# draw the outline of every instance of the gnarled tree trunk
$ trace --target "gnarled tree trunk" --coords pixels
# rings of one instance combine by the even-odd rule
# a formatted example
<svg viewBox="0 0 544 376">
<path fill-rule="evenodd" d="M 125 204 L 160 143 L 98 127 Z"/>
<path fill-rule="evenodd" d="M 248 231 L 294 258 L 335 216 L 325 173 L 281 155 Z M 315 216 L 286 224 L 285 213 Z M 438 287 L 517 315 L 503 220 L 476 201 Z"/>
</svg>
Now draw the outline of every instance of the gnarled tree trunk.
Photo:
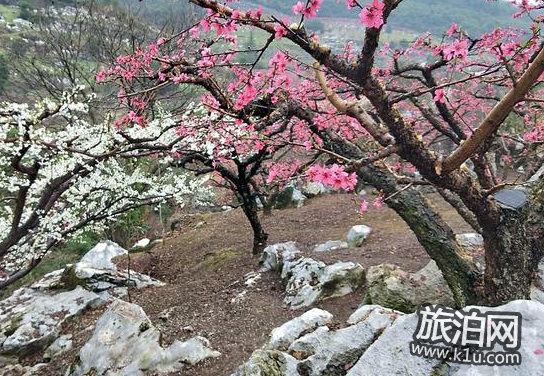
<svg viewBox="0 0 544 376">
<path fill-rule="evenodd" d="M 267 245 L 268 235 L 264 230 L 259 217 L 259 209 L 256 202 L 256 195 L 252 194 L 250 185 L 246 183 L 245 179 L 240 179 L 237 185 L 237 189 L 236 193 L 241 204 L 243 211 L 251 225 L 253 233 L 253 244 L 252 253 L 256 255 L 262 253 L 264 249 Z"/>
<path fill-rule="evenodd" d="M 526 201 L 517 208 L 501 205 L 501 219 L 499 224 L 495 226 L 484 226 L 483 233 L 486 253 L 485 290 L 485 299 L 487 304 L 494 305 L 500 305 L 516 299 L 529 299 L 531 286 L 540 262 L 544 254 L 544 199 L 543 184 L 541 183 L 530 194 L 520 190 L 526 197 Z"/>
</svg>

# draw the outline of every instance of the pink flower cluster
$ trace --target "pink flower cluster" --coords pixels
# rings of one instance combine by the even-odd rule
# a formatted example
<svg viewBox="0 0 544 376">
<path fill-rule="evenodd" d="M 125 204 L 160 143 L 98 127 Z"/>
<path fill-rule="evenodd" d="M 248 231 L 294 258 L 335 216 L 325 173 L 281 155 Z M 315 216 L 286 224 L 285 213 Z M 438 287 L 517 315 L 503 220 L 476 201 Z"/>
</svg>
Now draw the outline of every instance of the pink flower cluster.
<svg viewBox="0 0 544 376">
<path fill-rule="evenodd" d="M 379 210 L 383 208 L 384 203 L 384 199 L 382 195 L 378 195 L 373 201 L 372 205 L 375 209 Z M 360 205 L 358 210 L 361 215 L 367 211 L 370 204 L 368 200 L 363 200 Z"/>
<path fill-rule="evenodd" d="M 359 15 L 360 22 L 364 25 L 369 28 L 374 28 L 378 29 L 382 26 L 384 22 L 383 17 L 383 11 L 385 7 L 385 4 L 378 0 L 373 0 L 372 4 L 367 4 L 361 11 Z"/>
<path fill-rule="evenodd" d="M 283 23 L 281 24 L 276 24 L 274 27 L 275 34 L 275 38 L 280 39 L 287 35 L 288 33 L 288 31 L 285 25 L 287 25 L 289 24 L 289 20 L 287 18 L 283 18 L 281 22 Z"/>
<path fill-rule="evenodd" d="M 442 89 L 437 89 L 435 92 L 435 94 L 433 100 L 438 103 L 444 103 L 446 102 L 445 91 Z"/>
<path fill-rule="evenodd" d="M 306 7 L 306 5 L 300 1 L 295 4 L 292 9 L 294 14 L 300 14 L 305 15 L 306 19 L 310 19 L 316 17 L 319 10 L 323 1 L 324 0 L 311 0 L 308 5 L 308 7 Z"/>
<path fill-rule="evenodd" d="M 455 58 L 459 58 L 464 61 L 468 53 L 467 46 L 468 48 L 468 39 L 464 39 L 462 40 L 455 40 L 452 45 L 447 45 L 443 47 L 442 51 L 446 60 L 451 60 Z"/>
<path fill-rule="evenodd" d="M 342 189 L 348 192 L 354 190 L 357 180 L 356 173 L 347 174 L 341 166 L 334 164 L 330 168 L 317 165 L 311 166 L 307 171 L 306 176 L 309 181 L 314 182 L 319 182 L 333 187 L 336 189 Z"/>
<path fill-rule="evenodd" d="M 296 175 L 299 168 L 301 164 L 299 161 L 291 161 L 288 163 L 275 163 L 270 167 L 268 176 L 265 183 L 269 184 L 275 181 L 286 182 L 295 175 Z"/>
</svg>

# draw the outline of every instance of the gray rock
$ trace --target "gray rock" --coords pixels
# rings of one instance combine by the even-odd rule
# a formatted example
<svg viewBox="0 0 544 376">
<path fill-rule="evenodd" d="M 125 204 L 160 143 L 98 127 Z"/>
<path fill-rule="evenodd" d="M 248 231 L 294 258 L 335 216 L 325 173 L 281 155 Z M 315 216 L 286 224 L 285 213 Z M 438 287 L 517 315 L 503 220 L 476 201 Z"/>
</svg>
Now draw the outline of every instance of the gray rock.
<svg viewBox="0 0 544 376">
<path fill-rule="evenodd" d="M 298 208 L 303 207 L 306 198 L 301 191 L 292 185 L 287 185 L 284 189 L 271 197 L 271 207 L 275 209 Z"/>
<path fill-rule="evenodd" d="M 128 254 L 128 251 L 119 246 L 116 243 L 109 241 L 99 243 L 93 248 L 87 252 L 76 266 L 76 275 L 80 278 L 88 278 L 93 276 L 87 272 L 94 269 L 102 273 L 109 271 L 116 271 L 117 269 L 116 265 L 112 262 L 112 259 L 119 256 Z"/>
<path fill-rule="evenodd" d="M 297 361 L 295 358 L 288 354 L 275 350 L 255 350 L 251 357 L 246 363 L 239 367 L 237 371 L 230 376 L 300 376 L 296 369 Z"/>
<path fill-rule="evenodd" d="M 454 306 L 454 302 L 453 295 L 442 275 L 435 262 L 431 261 L 426 266 L 416 273 L 409 273 L 404 271 L 395 265 L 387 264 L 383 264 L 369 268 L 366 278 L 366 295 L 364 301 L 367 304 L 378 304 L 382 306 L 404 312 L 413 312 L 421 305 L 425 303 L 442 304 L 448 306 Z"/>
<path fill-rule="evenodd" d="M 314 248 L 314 252 L 329 252 L 335 250 L 343 249 L 349 247 L 348 243 L 342 241 L 336 240 L 331 240 L 319 245 L 318 245 Z"/>
<path fill-rule="evenodd" d="M 128 251 L 119 246 L 115 242 L 107 241 L 98 244 L 83 256 L 80 262 L 66 267 L 61 278 L 65 288 L 72 288 L 79 285 L 84 287 L 89 290 L 96 292 L 108 291 L 102 296 L 114 298 L 126 295 L 126 286 L 134 286 L 138 288 L 143 288 L 149 286 L 161 286 L 165 284 L 146 275 L 132 271 L 130 273 L 130 278 L 127 270 L 119 270 L 112 259 L 119 256 L 128 254 Z"/>
<path fill-rule="evenodd" d="M 300 254 L 300 250 L 296 246 L 295 242 L 287 242 L 283 243 L 279 243 L 274 245 L 267 246 L 264 250 L 260 260 L 261 269 L 259 270 L 262 272 L 273 271 L 281 271 L 283 267 L 284 262 L 288 261 L 292 261 L 296 259 Z"/>
<path fill-rule="evenodd" d="M 477 233 L 464 233 L 462 234 L 456 234 L 456 240 L 460 246 L 464 248 L 471 249 L 477 247 L 483 247 L 484 245 L 484 241 L 482 235 L 481 235 Z"/>
<path fill-rule="evenodd" d="M 325 325 L 332 321 L 333 315 L 326 311 L 317 308 L 313 308 L 300 316 L 293 319 L 287 322 L 281 326 L 272 330 L 270 337 L 264 348 L 270 350 L 284 350 L 295 340 L 303 334 L 316 329 L 317 327 Z"/>
<path fill-rule="evenodd" d="M 68 376 L 81 376 L 90 374 L 124 376 L 142 376 L 147 373 L 166 373 L 178 371 L 188 365 L 193 365 L 208 358 L 216 357 L 221 354 L 208 348 L 209 343 L 204 337 L 196 337 L 184 342 L 176 341 L 165 349 L 160 344 L 160 333 L 152 324 L 140 306 L 117 299 L 101 317 L 96 324 L 93 335 L 80 351 L 77 359 L 70 367 L 66 374 Z"/>
<path fill-rule="evenodd" d="M 52 359 L 58 355 L 69 350 L 73 347 L 72 334 L 67 334 L 59 337 L 45 350 L 43 358 L 48 361 Z"/>
<path fill-rule="evenodd" d="M 296 261 L 285 263 L 282 272 L 282 278 L 287 281 L 286 292 L 284 303 L 294 309 L 306 307 L 325 299 L 349 294 L 362 285 L 364 277 L 364 270 L 361 265 L 350 262 L 338 262 L 331 265 L 327 265 L 322 262 L 307 258 L 303 258 Z"/>
<path fill-rule="evenodd" d="M 45 363 L 39 363 L 32 366 L 23 366 L 19 364 L 9 365 L 0 368 L 0 376 L 33 376 L 37 374 L 43 368 L 48 365 Z"/>
<path fill-rule="evenodd" d="M 359 358 L 374 341 L 379 334 L 394 321 L 395 317 L 392 311 L 380 310 L 373 310 L 365 320 L 353 325 L 333 331 L 326 327 L 321 327 L 295 341 L 289 348 L 288 353 L 295 354 L 301 359 L 297 367 L 299 373 L 310 376 L 331 375 L 343 375 L 347 365 L 355 363 Z"/>
<path fill-rule="evenodd" d="M 317 182 L 307 182 L 302 188 L 302 192 L 305 196 L 310 198 L 329 193 L 328 189 L 327 188 L 323 183 Z"/>
<path fill-rule="evenodd" d="M 244 284 L 248 287 L 254 287 L 262 277 L 262 274 L 258 272 L 249 272 L 251 273 L 247 273 L 244 277 Z"/>
<path fill-rule="evenodd" d="M 354 247 L 358 247 L 362 245 L 363 241 L 368 237 L 372 230 L 369 226 L 363 225 L 357 225 L 352 227 L 349 231 L 347 235 L 347 242 L 350 246 Z"/>
<path fill-rule="evenodd" d="M 544 358 L 536 350 L 543 350 L 544 334 L 541 329 L 544 325 L 544 305 L 537 302 L 520 300 L 498 307 L 467 307 L 467 309 L 475 308 L 480 311 L 519 312 L 522 318 L 521 343 L 520 352 L 522 361 L 520 365 L 502 367 L 481 365 L 476 366 L 426 358 L 411 355 L 409 345 L 418 326 L 418 318 L 416 314 L 404 314 L 392 311 L 379 306 L 362 306 L 350 318 L 349 326 L 335 330 L 325 326 L 310 329 L 302 336 L 294 340 L 286 351 L 260 349 L 254 352 L 248 362 L 232 376 L 404 376 L 497 376 L 544 375 Z M 503 351 L 502 345 L 496 344 L 494 351 Z"/>
<path fill-rule="evenodd" d="M 500 368 L 500 376 L 540 375 L 544 375 L 544 362 L 543 355 L 539 355 L 534 352 L 537 350 L 543 350 L 544 336 L 542 329 L 544 326 L 544 307 L 541 303 L 525 300 L 518 300 L 499 307 L 475 307 L 482 312 L 490 311 L 511 312 L 520 312 L 522 317 L 521 346 L 519 350 L 522 360 L 520 365 L 495 367 L 489 366 L 478 366 L 451 364 L 448 376 L 493 376 L 497 375 L 497 368 Z M 499 352 L 503 350 L 501 345 L 496 345 L 494 350 Z"/>
<path fill-rule="evenodd" d="M 378 375 L 397 376 L 435 376 L 434 371 L 441 363 L 439 360 L 433 360 L 411 355 L 409 349 L 409 343 L 412 339 L 413 335 L 417 328 L 418 320 L 417 315 L 411 314 L 396 318 L 392 325 L 385 329 L 381 335 L 370 345 L 345 376 L 374 376 Z"/>
<path fill-rule="evenodd" d="M 29 288 L 23 288 L 16 291 L 8 298 L 0 302 L 0 354 L 11 354 L 24 355 L 44 348 L 57 338 L 61 324 L 68 319 L 78 315 L 86 309 L 103 303 L 102 299 L 96 294 L 78 286 L 74 290 L 63 292 L 40 291 Z"/>
</svg>

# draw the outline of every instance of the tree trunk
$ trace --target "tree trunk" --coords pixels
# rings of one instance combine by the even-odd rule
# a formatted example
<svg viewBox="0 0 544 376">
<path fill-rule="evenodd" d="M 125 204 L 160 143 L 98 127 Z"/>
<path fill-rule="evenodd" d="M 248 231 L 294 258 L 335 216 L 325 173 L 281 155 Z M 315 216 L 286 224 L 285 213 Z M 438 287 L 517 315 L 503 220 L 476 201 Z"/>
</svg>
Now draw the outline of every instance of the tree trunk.
<svg viewBox="0 0 544 376">
<path fill-rule="evenodd" d="M 524 205 L 516 209 L 503 206 L 501 210 L 501 223 L 495 227 L 488 226 L 484 228 L 483 234 L 485 247 L 485 260 L 486 264 L 485 279 L 485 298 L 487 304 L 496 306 L 518 299 L 530 299 L 530 292 L 533 281 L 544 252 L 544 194 L 542 190 L 543 183 L 535 190 L 532 197 L 527 199 Z"/>
<path fill-rule="evenodd" d="M 391 208 L 403 219 L 414 233 L 429 256 L 436 262 L 451 290 L 457 307 L 463 307 L 469 304 L 475 304 L 481 301 L 481 295 L 477 287 L 481 284 L 481 273 L 466 253 L 460 248 L 450 227 L 432 208 L 426 199 L 418 192 L 412 189 L 400 190 L 396 183 L 395 177 L 389 172 L 370 165 L 357 170 L 358 177 L 384 192 L 386 196 L 393 196 L 385 203 Z M 340 155 L 354 159 L 363 158 L 362 151 L 345 141 L 330 134 L 321 134 L 324 141 L 325 146 Z"/>
<path fill-rule="evenodd" d="M 384 192 L 388 196 L 393 196 L 385 203 L 399 214 L 414 233 L 430 257 L 436 262 L 451 290 L 458 308 L 471 304 L 479 303 L 480 299 L 477 286 L 481 280 L 481 274 L 468 255 L 464 254 L 455 239 L 455 235 L 452 230 L 432 208 L 424 197 L 418 192 L 412 189 L 401 190 L 397 187 L 395 178 L 389 173 L 376 168 L 366 168 L 360 169 L 359 173 L 362 178 Z"/>
<path fill-rule="evenodd" d="M 253 246 L 252 253 L 255 255 L 262 253 L 264 249 L 267 245 L 268 235 L 263 228 L 259 216 L 259 209 L 255 200 L 255 196 L 251 192 L 249 185 L 241 183 L 238 186 L 238 191 L 237 193 L 241 202 L 243 211 L 251 225 L 253 232 Z"/>
</svg>

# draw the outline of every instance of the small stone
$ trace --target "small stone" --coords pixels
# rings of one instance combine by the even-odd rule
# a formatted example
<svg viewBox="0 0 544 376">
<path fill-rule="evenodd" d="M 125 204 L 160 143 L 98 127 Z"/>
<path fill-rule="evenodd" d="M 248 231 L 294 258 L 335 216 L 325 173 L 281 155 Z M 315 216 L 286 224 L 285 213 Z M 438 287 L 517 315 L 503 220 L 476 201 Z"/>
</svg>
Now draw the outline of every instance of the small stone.
<svg viewBox="0 0 544 376">
<path fill-rule="evenodd" d="M 347 235 L 347 243 L 352 247 L 357 247 L 361 246 L 365 239 L 368 237 L 372 230 L 369 226 L 363 225 L 357 225 L 352 227 L 349 231 Z"/>
<path fill-rule="evenodd" d="M 319 245 L 318 245 L 314 248 L 314 252 L 328 252 L 341 249 L 348 248 L 348 243 L 342 241 L 336 240 L 331 240 Z"/>
<path fill-rule="evenodd" d="M 484 241 L 482 235 L 481 235 L 477 233 L 464 233 L 462 234 L 456 234 L 456 240 L 460 246 L 464 248 L 471 249 L 477 247 L 483 247 L 484 245 Z"/>
</svg>

